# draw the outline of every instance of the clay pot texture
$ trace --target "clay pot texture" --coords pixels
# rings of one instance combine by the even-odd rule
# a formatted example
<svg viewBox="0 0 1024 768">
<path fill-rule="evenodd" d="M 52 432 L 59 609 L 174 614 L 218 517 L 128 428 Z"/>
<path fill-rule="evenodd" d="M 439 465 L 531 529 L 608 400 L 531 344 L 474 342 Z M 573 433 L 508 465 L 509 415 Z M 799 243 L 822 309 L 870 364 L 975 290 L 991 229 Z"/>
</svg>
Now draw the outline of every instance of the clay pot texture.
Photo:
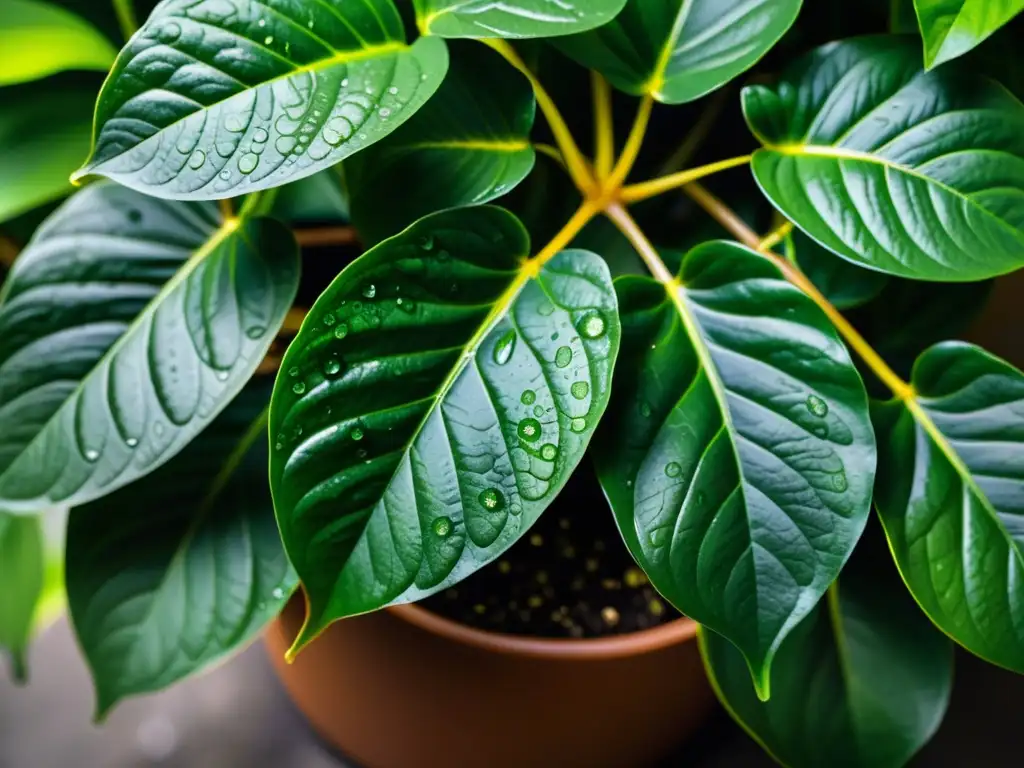
<svg viewBox="0 0 1024 768">
<path fill-rule="evenodd" d="M 337 622 L 303 651 L 291 666 L 283 657 L 303 620 L 302 600 L 293 600 L 267 633 L 266 648 L 285 689 L 321 737 L 361 768 L 555 768 L 639 768 L 668 755 L 701 725 L 715 704 L 704 674 L 696 641 L 696 624 L 687 618 L 630 635 L 580 640 L 528 638 L 475 630 L 414 606 L 402 606 Z"/>
</svg>

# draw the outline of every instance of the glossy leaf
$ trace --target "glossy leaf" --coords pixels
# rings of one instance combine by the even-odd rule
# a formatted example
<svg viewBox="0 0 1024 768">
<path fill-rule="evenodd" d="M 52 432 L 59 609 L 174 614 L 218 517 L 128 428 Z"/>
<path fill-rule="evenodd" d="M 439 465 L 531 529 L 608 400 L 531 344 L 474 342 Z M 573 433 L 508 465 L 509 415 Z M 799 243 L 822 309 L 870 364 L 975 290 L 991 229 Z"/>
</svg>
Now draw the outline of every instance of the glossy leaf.
<svg viewBox="0 0 1024 768">
<path fill-rule="evenodd" d="M 346 162 L 346 175 L 352 194 L 352 216 L 360 234 L 371 243 L 397 233 L 422 216 L 447 208 L 487 202 L 509 191 L 525 178 L 534 165 L 535 155 L 530 139 L 536 105 L 530 83 L 496 53 L 478 43 L 453 44 L 450 72 L 436 95 L 427 105 L 395 133 Z"/>
<path fill-rule="evenodd" d="M 917 43 L 906 37 L 859 38 L 817 49 L 790 68 L 776 87 L 750 86 L 743 91 L 743 107 L 748 123 L 765 145 L 753 157 L 754 175 L 773 204 L 809 235 L 835 253 L 868 268 L 910 278 L 945 281 L 973 281 L 1005 273 L 1024 265 L 1024 124 L 1024 106 L 998 84 L 954 65 L 923 73 Z"/>
<path fill-rule="evenodd" d="M 0 180 L 0 222 L 6 221 L 42 205 L 59 199 L 73 190 L 68 177 L 88 153 L 92 134 L 93 94 L 57 84 L 43 91 L 35 84 L 4 89 L 3 107 L 0 111 Z"/>
<path fill-rule="evenodd" d="M 563 36 L 594 28 L 610 22 L 622 8 L 627 0 L 507 0 L 412 0 L 416 10 L 418 24 L 423 34 L 452 38 L 531 38 Z"/>
<path fill-rule="evenodd" d="M 77 69 L 106 71 L 114 61 L 116 51 L 104 36 L 81 18 L 59 7 L 40 0 L 5 0 L 0 7 L 0 87 L 39 79 L 60 71 Z"/>
<path fill-rule="evenodd" d="M 1024 609 L 1024 434 L 1024 376 L 1012 366 L 974 346 L 961 343 L 944 343 L 928 349 L 916 362 L 911 382 L 917 397 L 907 405 L 898 401 L 878 406 L 874 413 L 880 448 L 880 469 L 875 499 L 898 566 L 915 599 L 942 630 L 977 656 L 1019 672 L 1024 672 L 1024 628 L 1019 619 Z"/>
<path fill-rule="evenodd" d="M 156 691 L 201 670 L 251 641 L 282 608 L 296 586 L 296 577 L 285 556 L 276 526 L 266 475 L 267 454 L 266 408 L 270 397 L 270 383 L 252 384 L 184 451 L 156 472 L 102 499 L 71 511 L 67 547 L 67 585 L 72 621 L 96 684 L 98 717 L 103 718 L 118 701 L 129 696 Z"/>
<path fill-rule="evenodd" d="M 297 650 L 335 619 L 425 597 L 456 583 L 499 556 L 528 529 L 558 493 L 579 461 L 605 408 L 619 337 L 615 297 L 604 261 L 588 251 L 563 250 L 538 270 L 522 264 L 530 252 L 526 231 L 510 213 L 490 206 L 436 213 L 371 250 L 342 272 L 315 304 L 283 360 L 271 407 L 271 485 L 284 544 L 305 588 L 309 607 L 307 622 L 296 643 Z"/>
<path fill-rule="evenodd" d="M 822 312 L 784 279 L 768 261 L 737 244 L 714 241 L 694 249 L 685 257 L 674 294 L 649 278 L 627 277 L 617 281 L 623 326 L 623 349 L 615 384 L 615 400 L 603 425 L 596 453 L 597 471 L 627 545 L 656 588 L 682 612 L 727 637 L 743 651 L 761 696 L 769 695 L 769 667 L 785 637 L 814 607 L 849 556 L 867 520 L 876 453 L 863 384 L 844 346 Z"/>
<path fill-rule="evenodd" d="M 407 47 L 401 21 L 391 0 L 335 1 L 296 4 L 293 0 L 170 0 L 161 4 L 120 55 L 97 101 L 94 153 L 75 177 L 102 174 L 134 189 L 165 198 L 198 200 L 228 197 L 276 186 L 312 175 L 385 136 L 407 120 L 438 89 L 448 65 L 444 41 L 424 38 Z"/>
<path fill-rule="evenodd" d="M 885 552 L 870 552 L 874 559 L 865 563 L 859 551 L 827 596 L 793 631 L 782 644 L 773 667 L 773 696 L 765 703 L 757 698 L 741 654 L 721 636 L 704 629 L 700 635 L 701 649 L 711 682 L 730 713 L 778 762 L 791 768 L 901 768 L 931 738 L 943 718 L 950 696 L 953 668 L 952 644 L 932 626 L 907 593 L 891 565 L 884 565 Z"/>
<path fill-rule="evenodd" d="M 38 603 L 43 592 L 45 564 L 43 537 L 40 520 L 34 516 L 16 516 L 0 511 L 0 648 L 10 655 L 14 680 L 24 682 L 27 678 L 26 653 L 31 636 Z"/>
<path fill-rule="evenodd" d="M 860 267 L 836 256 L 819 245 L 799 230 L 791 234 L 792 254 L 801 270 L 836 308 L 845 310 L 860 306 L 877 297 L 891 280 L 887 275 Z"/>
<path fill-rule="evenodd" d="M 105 495 L 162 465 L 196 436 L 242 387 L 263 358 L 296 293 L 299 265 L 293 238 L 283 226 L 267 218 L 218 225 L 216 205 L 168 203 L 140 196 L 116 185 L 102 184 L 82 190 L 45 222 L 13 268 L 0 296 L 0 498 L 8 509 L 19 511 L 77 504 Z"/>
<path fill-rule="evenodd" d="M 587 33 L 555 41 L 562 51 L 587 67 L 601 71 L 615 87 L 634 94 L 649 94 L 662 103 L 677 104 L 692 101 L 715 90 L 751 67 L 774 46 L 796 19 L 802 4 L 801 0 L 631 0 L 612 23 Z"/>
<path fill-rule="evenodd" d="M 925 62 L 928 69 L 967 53 L 1024 10 L 1024 0 L 914 0 L 915 7 L 922 36 L 925 43 Z"/>
</svg>

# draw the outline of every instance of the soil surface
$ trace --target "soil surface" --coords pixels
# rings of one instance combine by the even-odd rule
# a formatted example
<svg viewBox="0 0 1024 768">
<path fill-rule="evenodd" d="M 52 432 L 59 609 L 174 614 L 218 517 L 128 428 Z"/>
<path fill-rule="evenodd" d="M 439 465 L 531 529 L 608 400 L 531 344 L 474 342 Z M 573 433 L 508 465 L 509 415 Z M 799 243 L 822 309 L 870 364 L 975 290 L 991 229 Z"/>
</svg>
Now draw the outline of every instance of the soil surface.
<svg viewBox="0 0 1024 768">
<path fill-rule="evenodd" d="M 672 621 L 681 615 L 651 587 L 645 575 L 636 565 L 622 541 L 611 512 L 589 465 L 582 464 L 561 494 L 540 519 L 504 556 L 454 587 L 430 597 L 421 603 L 426 609 L 476 628 L 512 634 L 556 638 L 589 638 L 630 633 Z"/>
</svg>

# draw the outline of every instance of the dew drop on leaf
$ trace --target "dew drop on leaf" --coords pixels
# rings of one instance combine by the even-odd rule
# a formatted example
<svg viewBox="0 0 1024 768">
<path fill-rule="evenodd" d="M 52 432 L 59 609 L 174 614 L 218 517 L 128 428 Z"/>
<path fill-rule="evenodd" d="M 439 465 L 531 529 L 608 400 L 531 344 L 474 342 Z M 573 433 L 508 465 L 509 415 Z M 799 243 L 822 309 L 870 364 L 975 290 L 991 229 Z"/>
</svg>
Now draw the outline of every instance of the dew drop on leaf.
<svg viewBox="0 0 1024 768">
<path fill-rule="evenodd" d="M 532 390 L 525 390 L 521 396 L 521 402 L 526 405 L 532 405 L 536 400 L 536 393 Z"/>
<path fill-rule="evenodd" d="M 373 299 L 376 295 L 376 286 L 373 284 L 368 284 L 362 289 L 362 294 L 365 298 L 369 299 Z"/>
<path fill-rule="evenodd" d="M 352 439 L 357 442 L 362 440 L 364 436 L 364 432 L 361 428 L 357 426 L 352 428 L 349 434 Z"/>
<path fill-rule="evenodd" d="M 334 334 L 335 338 L 339 339 L 344 339 L 348 334 L 349 330 L 346 324 L 342 323 L 334 329 Z"/>
<path fill-rule="evenodd" d="M 558 451 L 557 447 L 551 443 L 543 445 L 540 452 L 541 458 L 547 461 L 552 461 L 556 458 Z"/>
<path fill-rule="evenodd" d="M 573 356 L 572 350 L 567 346 L 562 346 L 556 351 L 554 363 L 559 368 L 566 368 L 570 363 Z"/>
<path fill-rule="evenodd" d="M 202 150 L 196 149 L 191 155 L 188 161 L 188 164 L 191 169 L 196 170 L 200 169 L 205 164 L 206 158 L 206 153 Z"/>
<path fill-rule="evenodd" d="M 668 528 L 660 528 L 651 532 L 648 537 L 652 546 L 659 547 L 664 546 L 668 541 L 670 535 Z"/>
<path fill-rule="evenodd" d="M 218 370 L 215 374 L 216 379 L 221 382 L 227 381 L 229 376 L 229 372 L 225 370 Z"/>
<path fill-rule="evenodd" d="M 671 462 L 665 466 L 665 474 L 669 477 L 675 478 L 680 476 L 682 472 L 682 468 L 680 464 L 676 462 Z"/>
<path fill-rule="evenodd" d="M 293 366 L 289 371 L 289 375 L 293 377 L 295 377 L 299 376 L 300 372 L 300 370 L 297 366 Z"/>
<path fill-rule="evenodd" d="M 341 366 L 340 362 L 335 358 L 329 358 L 324 365 L 324 370 L 326 375 L 331 376 L 337 375 L 340 372 Z"/>
<path fill-rule="evenodd" d="M 99 458 L 100 455 L 98 451 L 94 449 L 87 449 L 84 453 L 85 459 L 90 462 L 96 462 Z"/>
<path fill-rule="evenodd" d="M 540 438 L 542 430 L 540 423 L 535 419 L 531 418 L 527 418 L 520 421 L 517 430 L 520 438 L 528 442 L 535 442 Z"/>
<path fill-rule="evenodd" d="M 848 482 L 845 471 L 841 470 L 832 476 L 832 486 L 834 491 L 841 493 L 847 490 L 848 486 Z"/>
<path fill-rule="evenodd" d="M 242 156 L 238 162 L 239 170 L 242 174 L 250 174 L 255 170 L 259 163 L 259 156 L 253 153 L 249 153 Z"/>
<path fill-rule="evenodd" d="M 279 600 L 283 599 L 285 595 L 285 591 L 281 587 L 277 587 L 272 591 L 272 595 L 274 599 Z"/>
<path fill-rule="evenodd" d="M 652 414 L 652 409 L 650 404 L 646 401 L 642 401 L 639 406 L 639 410 L 641 415 L 645 418 L 650 418 Z"/>
<path fill-rule="evenodd" d="M 334 325 L 336 321 L 335 315 L 328 313 L 323 317 L 323 322 L 325 326 L 330 327 Z"/>
<path fill-rule="evenodd" d="M 127 446 L 131 448 L 138 446 L 139 442 L 138 438 L 134 437 L 128 437 L 125 441 Z"/>
<path fill-rule="evenodd" d="M 827 403 L 822 399 L 815 395 L 809 395 L 806 401 L 806 408 L 815 416 L 821 418 L 825 417 L 828 414 L 829 410 Z"/>
<path fill-rule="evenodd" d="M 422 250 L 427 251 L 431 251 L 434 247 L 434 240 L 433 236 L 427 235 L 420 239 L 419 244 Z"/>
<path fill-rule="evenodd" d="M 570 392 L 576 399 L 581 400 L 585 398 L 589 393 L 589 384 L 584 381 L 576 381 L 570 388 Z"/>
<path fill-rule="evenodd" d="M 439 517 L 433 522 L 432 526 L 434 533 L 438 536 L 443 538 L 448 536 L 452 530 L 452 521 L 447 517 Z"/>
<path fill-rule="evenodd" d="M 607 325 L 602 315 L 596 310 L 585 315 L 578 324 L 577 327 L 582 336 L 589 339 L 594 339 L 603 336 L 606 332 Z"/>
<path fill-rule="evenodd" d="M 535 405 L 533 411 L 534 415 L 539 418 L 544 415 L 544 408 L 540 405 Z"/>
<path fill-rule="evenodd" d="M 306 387 L 303 382 L 299 381 L 294 383 L 292 387 L 292 391 L 297 395 L 302 395 L 306 391 Z"/>
<path fill-rule="evenodd" d="M 498 489 L 490 488 L 481 492 L 479 496 L 479 502 L 484 508 L 491 511 L 495 511 L 503 509 L 505 505 L 505 499 L 503 495 Z"/>
<path fill-rule="evenodd" d="M 517 335 L 515 331 L 510 329 L 498 339 L 493 351 L 493 358 L 495 363 L 499 365 L 504 365 L 508 363 L 512 356 L 516 345 Z"/>
<path fill-rule="evenodd" d="M 578 417 L 572 419 L 570 423 L 570 427 L 573 432 L 577 433 L 581 433 L 585 431 L 587 426 L 586 418 Z"/>
<path fill-rule="evenodd" d="M 224 123 L 224 127 L 230 132 L 235 133 L 240 133 L 244 131 L 245 125 L 242 119 L 237 115 L 232 114 L 227 116 Z"/>
<path fill-rule="evenodd" d="M 246 329 L 246 333 L 247 337 L 254 340 L 262 337 L 266 332 L 266 328 L 263 326 L 255 325 Z"/>
</svg>

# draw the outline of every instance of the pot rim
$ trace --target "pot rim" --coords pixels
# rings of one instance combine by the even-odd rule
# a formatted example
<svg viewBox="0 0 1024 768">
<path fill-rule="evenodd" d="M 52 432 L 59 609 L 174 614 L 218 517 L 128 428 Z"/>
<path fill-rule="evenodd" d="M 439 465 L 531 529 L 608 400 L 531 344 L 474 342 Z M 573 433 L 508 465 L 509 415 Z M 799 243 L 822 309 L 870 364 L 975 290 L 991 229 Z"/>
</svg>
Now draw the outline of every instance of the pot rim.
<svg viewBox="0 0 1024 768">
<path fill-rule="evenodd" d="M 531 658 L 582 661 L 615 659 L 648 653 L 693 640 L 697 633 L 697 622 L 687 617 L 682 617 L 663 625 L 626 634 L 600 638 L 575 639 L 567 638 L 543 638 L 506 634 L 472 627 L 441 616 L 415 604 L 403 604 L 386 609 L 392 616 L 435 635 L 466 645 L 503 654 Z"/>
</svg>

